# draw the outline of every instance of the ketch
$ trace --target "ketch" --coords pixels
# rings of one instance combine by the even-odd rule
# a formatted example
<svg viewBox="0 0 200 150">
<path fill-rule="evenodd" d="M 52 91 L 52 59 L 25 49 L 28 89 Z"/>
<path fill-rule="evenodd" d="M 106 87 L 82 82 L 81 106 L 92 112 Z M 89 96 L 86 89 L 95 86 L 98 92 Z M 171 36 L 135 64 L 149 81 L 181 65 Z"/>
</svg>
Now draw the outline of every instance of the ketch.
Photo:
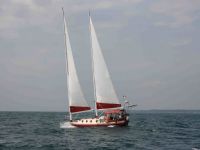
<svg viewBox="0 0 200 150">
<path fill-rule="evenodd" d="M 125 103 L 124 106 L 121 105 L 114 89 L 107 66 L 104 59 L 97 37 L 93 23 L 89 12 L 89 28 L 90 32 L 91 52 L 92 65 L 93 81 L 94 92 L 95 104 L 95 108 L 93 109 L 89 106 L 85 98 L 78 78 L 71 47 L 68 33 L 67 29 L 66 20 L 64 14 L 63 8 L 64 33 L 65 37 L 66 59 L 66 63 L 67 85 L 68 90 L 69 112 L 69 117 L 71 126 L 80 127 L 92 127 L 105 126 L 109 127 L 116 126 L 127 126 L 129 122 L 129 115 L 126 110 Z M 73 119 L 73 114 L 82 113 L 87 111 L 91 111 L 94 110 L 96 114 L 91 118 Z M 70 122 L 66 121 L 61 124 L 63 125 Z"/>
</svg>

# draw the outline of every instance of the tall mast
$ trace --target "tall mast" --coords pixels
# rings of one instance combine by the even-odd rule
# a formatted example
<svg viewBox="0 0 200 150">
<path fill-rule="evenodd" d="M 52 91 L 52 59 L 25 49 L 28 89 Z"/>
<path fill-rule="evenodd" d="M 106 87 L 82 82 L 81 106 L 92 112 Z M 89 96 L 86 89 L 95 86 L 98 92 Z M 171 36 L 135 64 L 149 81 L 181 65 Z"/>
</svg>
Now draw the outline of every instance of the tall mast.
<svg viewBox="0 0 200 150">
<path fill-rule="evenodd" d="M 93 54 L 92 43 L 91 28 L 91 24 L 89 23 L 90 37 L 91 52 L 92 66 L 93 81 L 94 92 L 95 106 L 95 115 L 97 118 L 98 114 L 96 102 L 97 101 L 96 92 L 95 78 L 94 71 L 94 61 Z M 90 10 L 89 13 L 89 21 L 91 22 Z"/>
<path fill-rule="evenodd" d="M 68 57 L 67 52 L 67 48 L 66 37 L 66 33 L 65 35 L 66 31 L 66 27 L 65 29 L 66 25 L 65 17 L 64 13 L 64 9 L 62 8 L 63 15 L 64 27 L 64 33 L 65 41 L 64 39 L 65 43 L 65 47 L 66 49 L 65 53 L 66 67 L 67 81 L 67 89 L 69 89 L 69 68 L 68 70 L 69 66 L 68 68 L 68 62 L 67 55 Z M 72 122 L 72 114 L 70 110 L 70 106 L 69 109 L 70 122 L 71 120 Z M 69 98 L 69 90 L 68 92 L 68 100 Z"/>
</svg>

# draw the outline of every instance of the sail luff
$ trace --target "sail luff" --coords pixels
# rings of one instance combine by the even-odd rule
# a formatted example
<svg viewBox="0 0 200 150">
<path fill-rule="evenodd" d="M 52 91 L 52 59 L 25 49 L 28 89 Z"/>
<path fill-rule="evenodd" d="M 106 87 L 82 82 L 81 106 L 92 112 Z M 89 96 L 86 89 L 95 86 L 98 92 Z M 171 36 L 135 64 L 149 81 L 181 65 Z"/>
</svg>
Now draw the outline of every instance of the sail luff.
<svg viewBox="0 0 200 150">
<path fill-rule="evenodd" d="M 96 102 L 97 101 L 96 90 L 95 78 L 94 71 L 94 61 L 93 56 L 92 41 L 91 26 L 91 24 L 89 24 L 90 36 L 91 51 L 92 66 L 92 70 L 93 82 L 94 93 L 95 103 L 95 115 L 98 116 L 98 114 Z M 91 22 L 90 10 L 89 13 L 89 21 Z"/>
<path fill-rule="evenodd" d="M 66 35 L 69 35 L 65 33 L 67 32 L 66 29 L 66 24 L 64 12 L 64 9 L 62 8 L 63 15 L 63 19 L 64 25 L 63 24 L 64 28 L 64 36 L 65 50 L 66 48 L 65 53 L 65 57 L 66 67 L 65 65 L 66 69 L 67 81 L 67 89 L 69 89 L 69 80 L 68 82 L 69 76 L 69 72 L 68 67 L 69 69 L 68 64 L 68 63 L 67 59 L 68 61 L 67 56 L 67 39 Z M 68 107 L 69 115 L 70 120 L 72 120 L 72 115 L 70 110 L 70 106 Z M 68 101 L 69 99 L 69 93 L 68 95 Z"/>
<path fill-rule="evenodd" d="M 94 88 L 94 89 L 96 93 L 96 109 L 103 109 L 116 108 L 121 107 L 121 104 L 120 104 L 114 89 L 105 61 L 99 44 L 98 41 L 94 27 L 92 21 L 91 16 L 90 19 L 90 28 L 91 34 L 92 52 L 92 57 L 94 82 L 95 83 Z"/>
<path fill-rule="evenodd" d="M 66 71 L 67 75 L 68 95 L 69 105 L 70 119 L 72 119 L 71 117 L 71 113 L 75 113 L 88 110 L 92 109 L 88 106 L 88 105 L 84 97 L 79 81 L 76 70 L 74 61 L 71 47 L 68 33 L 67 28 L 66 22 L 64 14 L 64 10 L 63 12 L 64 26 L 65 40 L 66 56 L 65 54 L 66 62 Z"/>
</svg>

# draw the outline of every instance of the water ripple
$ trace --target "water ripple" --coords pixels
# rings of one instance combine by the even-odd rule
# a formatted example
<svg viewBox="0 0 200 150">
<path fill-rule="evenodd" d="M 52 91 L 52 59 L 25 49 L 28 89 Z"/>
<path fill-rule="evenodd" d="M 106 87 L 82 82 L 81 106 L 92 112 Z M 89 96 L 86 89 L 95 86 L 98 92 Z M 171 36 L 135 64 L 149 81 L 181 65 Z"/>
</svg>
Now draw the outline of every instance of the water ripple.
<svg viewBox="0 0 200 150">
<path fill-rule="evenodd" d="M 200 113 L 157 113 L 159 112 L 151 113 L 138 112 L 130 115 L 130 125 L 127 127 L 116 127 L 110 128 L 106 127 L 82 128 L 69 128 L 61 129 L 59 123 L 63 121 L 64 113 L 56 113 L 24 112 L 0 112 L 0 149 L 4 150 L 8 149 L 33 150 L 43 149 L 49 150 L 54 149 L 59 150 L 100 149 L 98 150 L 104 149 L 108 150 L 123 149 L 152 150 L 159 149 L 163 150 L 167 149 L 188 150 L 200 148 Z"/>
</svg>

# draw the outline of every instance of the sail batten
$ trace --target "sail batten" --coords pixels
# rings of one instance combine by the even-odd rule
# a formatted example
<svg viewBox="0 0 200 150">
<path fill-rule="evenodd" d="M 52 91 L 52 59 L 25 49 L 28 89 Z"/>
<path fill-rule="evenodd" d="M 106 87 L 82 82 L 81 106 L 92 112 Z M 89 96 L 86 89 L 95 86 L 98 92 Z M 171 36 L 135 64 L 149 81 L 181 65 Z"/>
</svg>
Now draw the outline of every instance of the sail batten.
<svg viewBox="0 0 200 150">
<path fill-rule="evenodd" d="M 90 18 L 90 23 L 91 41 L 92 57 L 93 69 L 94 87 L 96 99 L 96 109 L 104 109 L 121 107 L 121 105 L 115 91 L 111 80 L 110 75 L 108 71 L 107 66 L 105 62 L 104 57 L 101 50 L 96 34 L 92 21 L 91 16 Z"/>
<path fill-rule="evenodd" d="M 75 112 L 79 112 L 89 110 L 91 109 L 88 105 L 85 99 L 81 88 L 80 83 L 78 78 L 76 69 L 72 52 L 71 46 L 67 29 L 66 21 L 65 19 L 64 12 L 63 10 L 64 28 L 65 39 L 66 55 L 66 67 L 68 91 L 69 108 L 69 112 L 71 113 Z"/>
</svg>

